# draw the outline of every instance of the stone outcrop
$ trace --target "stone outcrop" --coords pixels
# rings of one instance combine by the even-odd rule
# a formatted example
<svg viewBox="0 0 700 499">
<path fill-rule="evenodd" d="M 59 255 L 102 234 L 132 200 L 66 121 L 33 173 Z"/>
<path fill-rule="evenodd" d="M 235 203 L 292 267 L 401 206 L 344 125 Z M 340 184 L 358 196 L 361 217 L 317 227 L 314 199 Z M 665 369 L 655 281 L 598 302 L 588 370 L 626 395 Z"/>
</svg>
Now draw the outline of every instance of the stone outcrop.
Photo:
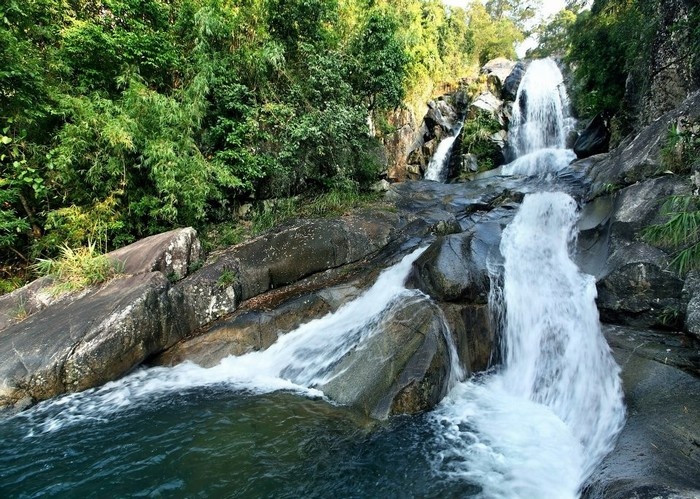
<svg viewBox="0 0 700 499">
<path fill-rule="evenodd" d="M 671 125 L 681 119 L 693 122 L 697 122 L 700 118 L 700 91 L 691 95 L 677 108 L 665 114 L 646 127 L 637 135 L 631 135 L 623 140 L 621 144 L 610 153 L 591 157 L 584 160 L 590 169 L 590 176 L 592 183 L 590 199 L 608 191 L 656 176 L 665 170 L 662 159 L 662 152 L 667 143 L 668 133 Z"/>
<path fill-rule="evenodd" d="M 671 175 L 641 182 L 621 190 L 615 196 L 614 201 L 597 201 L 592 205 L 597 212 L 584 219 L 585 229 L 581 242 L 586 246 L 589 256 L 595 255 L 596 263 L 586 261 L 585 268 L 598 277 L 598 306 L 603 320 L 613 323 L 652 327 L 675 327 L 683 305 L 682 295 L 683 281 L 670 267 L 670 257 L 666 252 L 647 243 L 640 239 L 643 228 L 665 221 L 660 209 L 668 196 L 691 193 L 688 179 Z"/>
<path fill-rule="evenodd" d="M 700 410 L 700 384 L 695 376 L 682 371 L 672 364 L 688 365 L 687 348 L 677 342 L 669 343 L 668 336 L 626 328 L 608 328 L 604 331 L 622 371 L 621 375 L 627 408 L 627 421 L 611 453 L 607 455 L 589 478 L 582 495 L 585 499 L 661 498 L 688 499 L 697 497 L 700 486 L 700 477 L 697 472 L 700 467 L 700 426 L 697 421 Z"/>
<path fill-rule="evenodd" d="M 598 154 L 607 152 L 610 140 L 610 132 L 608 122 L 600 113 L 589 122 L 585 129 L 581 132 L 573 145 L 573 149 L 578 158 L 581 159 Z"/>
</svg>

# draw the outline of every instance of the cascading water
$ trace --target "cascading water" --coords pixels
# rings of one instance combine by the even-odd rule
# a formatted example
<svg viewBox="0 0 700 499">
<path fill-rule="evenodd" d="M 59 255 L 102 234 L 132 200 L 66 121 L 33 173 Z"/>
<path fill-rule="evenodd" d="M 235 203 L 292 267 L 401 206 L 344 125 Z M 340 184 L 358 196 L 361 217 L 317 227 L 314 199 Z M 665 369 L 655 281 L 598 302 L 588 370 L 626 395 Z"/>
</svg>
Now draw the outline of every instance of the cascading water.
<svg viewBox="0 0 700 499">
<path fill-rule="evenodd" d="M 441 140 L 427 167 L 424 177 L 425 179 L 440 182 L 446 182 L 448 173 L 448 167 L 451 156 L 452 149 L 455 141 L 461 131 L 464 122 L 460 121 L 459 125 L 453 130 L 451 135 Z"/>
<path fill-rule="evenodd" d="M 337 374 L 333 368 L 352 350 L 360 346 L 379 331 L 378 326 L 382 318 L 395 306 L 429 298 L 418 290 L 405 288 L 404 282 L 413 262 L 426 248 L 421 248 L 406 256 L 397 264 L 383 271 L 371 288 L 356 299 L 339 308 L 336 312 L 309 322 L 281 337 L 266 350 L 225 358 L 217 365 L 208 369 L 187 361 L 172 368 L 159 367 L 141 370 L 102 387 L 69 395 L 46 402 L 18 416 L 32 421 L 35 427 L 29 431 L 53 431 L 67 424 L 89 420 L 97 420 L 126 407 L 149 401 L 151 397 L 177 391 L 223 384 L 257 393 L 266 393 L 278 390 L 291 390 L 316 396 L 323 395 L 317 388 L 329 382 Z"/>
<path fill-rule="evenodd" d="M 443 449 L 435 461 L 436 472 L 479 485 L 482 498 L 578 498 L 582 483 L 611 448 L 624 423 L 624 408 L 618 368 L 601 333 L 595 301 L 596 291 L 594 278 L 580 272 L 569 256 L 569 248 L 575 239 L 576 203 L 569 195 L 559 192 L 541 192 L 526 195 L 516 216 L 503 233 L 500 249 L 504 259 L 501 304 L 503 308 L 502 354 L 503 364 L 496 373 L 458 385 L 434 414 L 434 422 L 443 431 L 437 435 Z M 504 172 L 531 175 L 562 168 L 568 164 L 563 146 L 565 127 L 560 73 L 552 61 L 546 60 L 531 63 L 519 90 L 511 142 L 522 156 L 505 168 Z"/>
<path fill-rule="evenodd" d="M 519 86 L 513 108 L 513 113 L 509 133 L 509 145 L 516 159 L 502 168 L 504 174 L 534 175 L 550 171 L 557 171 L 571 162 L 576 157 L 572 150 L 566 148 L 566 136 L 573 120 L 569 115 L 569 101 L 563 81 L 563 77 L 558 67 L 550 58 L 531 62 Z"/>
</svg>

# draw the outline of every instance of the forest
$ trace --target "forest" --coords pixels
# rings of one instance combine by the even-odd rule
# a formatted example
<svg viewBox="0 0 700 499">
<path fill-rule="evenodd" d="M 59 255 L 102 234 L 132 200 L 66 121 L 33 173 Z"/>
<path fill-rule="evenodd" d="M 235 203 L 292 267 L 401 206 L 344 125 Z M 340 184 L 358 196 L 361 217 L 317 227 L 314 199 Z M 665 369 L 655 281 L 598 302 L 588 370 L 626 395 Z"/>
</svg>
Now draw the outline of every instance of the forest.
<svg viewBox="0 0 700 499">
<path fill-rule="evenodd" d="M 651 0 L 596 0 L 589 10 L 583 1 L 570 1 L 564 11 L 536 26 L 532 20 L 537 2 L 507 0 L 473 1 L 464 9 L 430 0 L 8 0 L 0 8 L 0 292 L 7 291 L 34 276 L 36 258 L 53 257 L 65 249 L 89 246 L 104 252 L 149 235 L 185 225 L 203 229 L 224 226 L 235 235 L 236 213 L 242 204 L 299 196 L 309 200 L 321 195 L 360 196 L 381 176 L 381 137 L 393 131 L 389 116 L 397 107 L 417 107 L 435 95 L 442 86 L 476 74 L 481 64 L 497 56 L 515 58 L 515 44 L 535 32 L 542 43 L 527 56 L 557 55 L 574 67 L 576 102 L 580 114 L 617 113 L 626 76 L 649 51 L 644 34 L 655 25 Z M 697 8 L 689 21 L 698 31 Z"/>
</svg>

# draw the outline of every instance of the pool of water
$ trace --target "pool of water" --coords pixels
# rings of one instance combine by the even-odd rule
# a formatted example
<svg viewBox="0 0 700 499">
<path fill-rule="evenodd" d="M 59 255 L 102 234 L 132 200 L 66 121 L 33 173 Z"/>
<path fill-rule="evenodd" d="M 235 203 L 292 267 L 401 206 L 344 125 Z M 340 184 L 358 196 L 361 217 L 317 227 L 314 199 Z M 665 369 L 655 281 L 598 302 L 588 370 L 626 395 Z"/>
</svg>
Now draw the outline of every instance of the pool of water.
<svg viewBox="0 0 700 499">
<path fill-rule="evenodd" d="M 0 497 L 290 497 L 463 497 L 476 494 L 480 489 L 463 480 L 450 479 L 434 473 L 436 457 L 440 455 L 434 435 L 436 428 L 429 415 L 393 418 L 387 422 L 367 421 L 346 408 L 334 406 L 326 401 L 286 392 L 258 394 L 221 387 L 208 388 L 160 395 L 149 401 L 103 416 L 72 421 L 58 426 L 51 425 L 62 409 L 54 403 L 0 422 Z"/>
</svg>

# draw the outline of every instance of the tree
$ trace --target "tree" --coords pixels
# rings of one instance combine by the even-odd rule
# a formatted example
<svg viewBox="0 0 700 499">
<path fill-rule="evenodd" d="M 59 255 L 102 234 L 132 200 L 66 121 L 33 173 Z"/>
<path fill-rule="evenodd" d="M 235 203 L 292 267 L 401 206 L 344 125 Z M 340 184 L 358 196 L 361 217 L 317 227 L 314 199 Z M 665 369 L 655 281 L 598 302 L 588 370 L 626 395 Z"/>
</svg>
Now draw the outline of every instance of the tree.
<svg viewBox="0 0 700 499">
<path fill-rule="evenodd" d="M 495 21 L 507 19 L 514 23 L 518 29 L 527 34 L 531 28 L 531 25 L 538 10 L 541 6 L 543 0 L 488 0 L 485 4 L 486 10 Z"/>
<path fill-rule="evenodd" d="M 528 51 L 527 56 L 531 58 L 541 58 L 551 56 L 558 56 L 563 57 L 567 55 L 569 51 L 571 41 L 570 36 L 571 30 L 576 20 L 576 14 L 570 10 L 564 9 L 556 13 L 554 17 L 546 23 L 539 26 L 534 32 L 537 37 L 538 45 L 533 49 Z"/>
</svg>

